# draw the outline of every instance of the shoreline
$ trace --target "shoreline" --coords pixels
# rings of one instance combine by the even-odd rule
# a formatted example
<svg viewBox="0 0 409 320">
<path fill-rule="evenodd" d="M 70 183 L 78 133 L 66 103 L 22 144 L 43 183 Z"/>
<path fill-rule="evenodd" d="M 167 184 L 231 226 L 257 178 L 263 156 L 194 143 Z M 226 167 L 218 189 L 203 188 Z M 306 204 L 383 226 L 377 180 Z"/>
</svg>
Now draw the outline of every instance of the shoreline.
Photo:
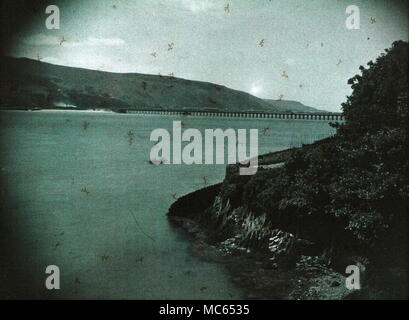
<svg viewBox="0 0 409 320">
<path fill-rule="evenodd" d="M 345 277 L 341 274 L 329 268 L 317 270 L 312 267 L 306 274 L 302 274 L 299 270 L 289 268 L 285 265 L 278 267 L 272 267 L 271 261 L 266 253 L 257 250 L 238 253 L 226 253 L 224 248 L 213 239 L 208 229 L 192 219 L 175 217 L 169 217 L 169 221 L 175 228 L 179 228 L 185 231 L 191 239 L 189 250 L 192 255 L 206 261 L 221 264 L 227 269 L 231 280 L 239 289 L 243 290 L 244 295 L 242 299 L 247 300 L 341 300 L 349 299 L 353 292 L 344 287 Z M 319 285 L 320 291 L 316 290 Z"/>
<path fill-rule="evenodd" d="M 70 109 L 60 109 L 56 108 L 58 109 L 0 109 L 0 111 L 10 111 L 29 112 L 70 112 L 89 113 L 107 113 L 112 114 L 112 113 L 116 114 L 118 113 L 111 110 L 104 110 L 82 109 L 78 110 Z"/>
<path fill-rule="evenodd" d="M 309 244 L 303 239 L 294 238 L 296 243 L 291 246 L 290 250 L 284 249 L 284 259 L 280 253 L 276 255 L 267 249 L 265 245 L 268 238 L 255 236 L 251 228 L 259 224 L 258 218 L 243 212 L 231 211 L 229 201 L 223 201 L 222 194 L 228 186 L 227 180 L 233 180 L 233 185 L 239 183 L 232 173 L 238 169 L 233 165 L 227 167 L 224 181 L 220 184 L 197 190 L 180 198 L 172 204 L 168 211 L 167 217 L 174 227 L 183 229 L 191 238 L 190 249 L 192 254 L 202 259 L 222 264 L 228 270 L 232 282 L 244 291 L 245 299 L 278 300 L 307 300 L 311 299 L 336 300 L 348 299 L 354 291 L 348 290 L 345 285 L 345 275 L 323 262 L 325 255 L 316 254 L 317 248 Z M 260 163 L 265 167 L 277 166 L 276 171 L 298 148 L 292 148 L 259 156 Z M 289 233 L 279 233 L 276 244 L 280 246 L 286 243 Z M 260 235 L 266 232 L 270 234 L 274 231 L 272 227 L 267 225 L 258 230 Z M 307 148 L 326 143 L 332 139 L 325 139 L 307 147 Z M 243 230 L 244 223 L 248 223 L 251 227 L 246 226 Z"/>
<path fill-rule="evenodd" d="M 188 234 L 191 239 L 189 250 L 192 255 L 205 261 L 217 263 L 225 266 L 229 274 L 230 279 L 236 286 L 242 290 L 244 294 L 243 299 L 248 300 L 282 300 L 287 299 L 289 292 L 289 287 L 285 277 L 285 273 L 281 272 L 277 273 L 270 269 L 263 256 L 259 254 L 233 255 L 225 254 L 217 246 L 213 245 L 208 233 L 203 229 L 201 225 L 188 218 L 168 218 L 174 227 L 183 229 Z M 271 277 L 274 273 L 275 277 Z"/>
</svg>

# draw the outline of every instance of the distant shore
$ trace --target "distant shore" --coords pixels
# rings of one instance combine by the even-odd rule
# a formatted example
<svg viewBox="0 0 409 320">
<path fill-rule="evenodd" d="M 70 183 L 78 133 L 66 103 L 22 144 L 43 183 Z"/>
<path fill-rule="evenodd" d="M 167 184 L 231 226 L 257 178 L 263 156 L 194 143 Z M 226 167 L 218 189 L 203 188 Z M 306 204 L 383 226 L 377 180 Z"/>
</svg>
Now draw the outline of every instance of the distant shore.
<svg viewBox="0 0 409 320">
<path fill-rule="evenodd" d="M 109 109 L 86 109 L 66 108 L 40 108 L 42 109 L 36 108 L 26 108 L 28 109 L 20 108 L 2 108 L 4 109 L 0 109 L 0 111 L 21 111 L 42 112 L 46 112 L 50 111 L 59 112 L 74 112 L 91 113 L 95 113 L 93 112 L 100 113 L 118 113 L 114 111 Z"/>
</svg>

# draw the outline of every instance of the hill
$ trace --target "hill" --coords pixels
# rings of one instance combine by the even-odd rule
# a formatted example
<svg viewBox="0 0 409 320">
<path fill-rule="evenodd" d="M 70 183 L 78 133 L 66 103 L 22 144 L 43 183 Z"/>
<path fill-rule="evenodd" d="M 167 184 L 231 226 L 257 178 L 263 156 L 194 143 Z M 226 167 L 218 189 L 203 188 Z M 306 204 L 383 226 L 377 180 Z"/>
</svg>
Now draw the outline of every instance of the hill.
<svg viewBox="0 0 409 320">
<path fill-rule="evenodd" d="M 287 112 L 308 113 L 328 113 L 328 111 L 319 110 L 315 108 L 307 106 L 297 101 L 289 100 L 279 100 L 265 99 L 263 100 L 270 104 L 281 112 Z"/>
<path fill-rule="evenodd" d="M 25 109 L 38 108 L 74 107 L 80 109 L 90 109 L 101 108 L 114 110 L 127 109 L 131 110 L 146 109 L 191 109 L 227 111 L 248 111 L 271 112 L 293 111 L 300 112 L 313 112 L 317 110 L 295 101 L 271 101 L 260 99 L 242 91 L 234 90 L 218 84 L 188 80 L 167 76 L 132 73 L 114 73 L 55 65 L 25 58 L 1 57 L 0 62 L 0 108 L 21 108 Z"/>
</svg>

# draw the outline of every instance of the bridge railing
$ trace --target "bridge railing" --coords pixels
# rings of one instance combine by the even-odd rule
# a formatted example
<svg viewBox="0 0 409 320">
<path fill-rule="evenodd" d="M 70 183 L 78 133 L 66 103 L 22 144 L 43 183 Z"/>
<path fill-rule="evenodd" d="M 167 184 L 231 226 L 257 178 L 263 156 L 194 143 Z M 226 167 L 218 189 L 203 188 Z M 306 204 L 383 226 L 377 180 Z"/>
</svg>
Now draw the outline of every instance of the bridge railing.
<svg viewBox="0 0 409 320">
<path fill-rule="evenodd" d="M 151 109 L 149 110 L 146 109 L 142 110 L 127 110 L 126 113 L 135 114 L 147 114 L 170 115 L 193 116 L 203 116 L 226 117 L 260 118 L 281 119 L 290 119 L 313 120 L 340 121 L 344 121 L 345 119 L 343 113 L 279 113 L 263 112 L 245 111 L 247 112 L 221 111 L 205 110 L 201 111 L 193 110 L 159 110 Z"/>
</svg>

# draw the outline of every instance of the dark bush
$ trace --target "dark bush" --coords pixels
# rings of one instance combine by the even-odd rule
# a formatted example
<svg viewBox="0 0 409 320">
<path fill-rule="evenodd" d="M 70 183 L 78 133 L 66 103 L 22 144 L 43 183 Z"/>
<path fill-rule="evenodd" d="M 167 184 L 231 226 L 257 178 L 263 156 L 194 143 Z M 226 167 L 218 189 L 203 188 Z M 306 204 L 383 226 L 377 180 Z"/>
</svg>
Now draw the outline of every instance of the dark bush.
<svg viewBox="0 0 409 320">
<path fill-rule="evenodd" d="M 244 185 L 242 202 L 248 205 L 251 211 L 259 214 L 267 212 L 272 223 L 281 228 L 299 235 L 334 247 L 334 252 L 340 254 L 359 254 L 369 257 L 376 263 L 406 265 L 408 233 L 408 175 L 409 164 L 407 151 L 408 123 L 408 79 L 407 75 L 408 59 L 408 43 L 398 41 L 374 62 L 368 62 L 368 68 L 360 67 L 361 73 L 349 80 L 353 90 L 352 94 L 342 106 L 346 119 L 345 124 L 338 126 L 337 135 L 326 143 L 320 144 L 313 148 L 303 148 L 293 154 L 282 169 L 266 172 L 259 172 Z"/>
</svg>

